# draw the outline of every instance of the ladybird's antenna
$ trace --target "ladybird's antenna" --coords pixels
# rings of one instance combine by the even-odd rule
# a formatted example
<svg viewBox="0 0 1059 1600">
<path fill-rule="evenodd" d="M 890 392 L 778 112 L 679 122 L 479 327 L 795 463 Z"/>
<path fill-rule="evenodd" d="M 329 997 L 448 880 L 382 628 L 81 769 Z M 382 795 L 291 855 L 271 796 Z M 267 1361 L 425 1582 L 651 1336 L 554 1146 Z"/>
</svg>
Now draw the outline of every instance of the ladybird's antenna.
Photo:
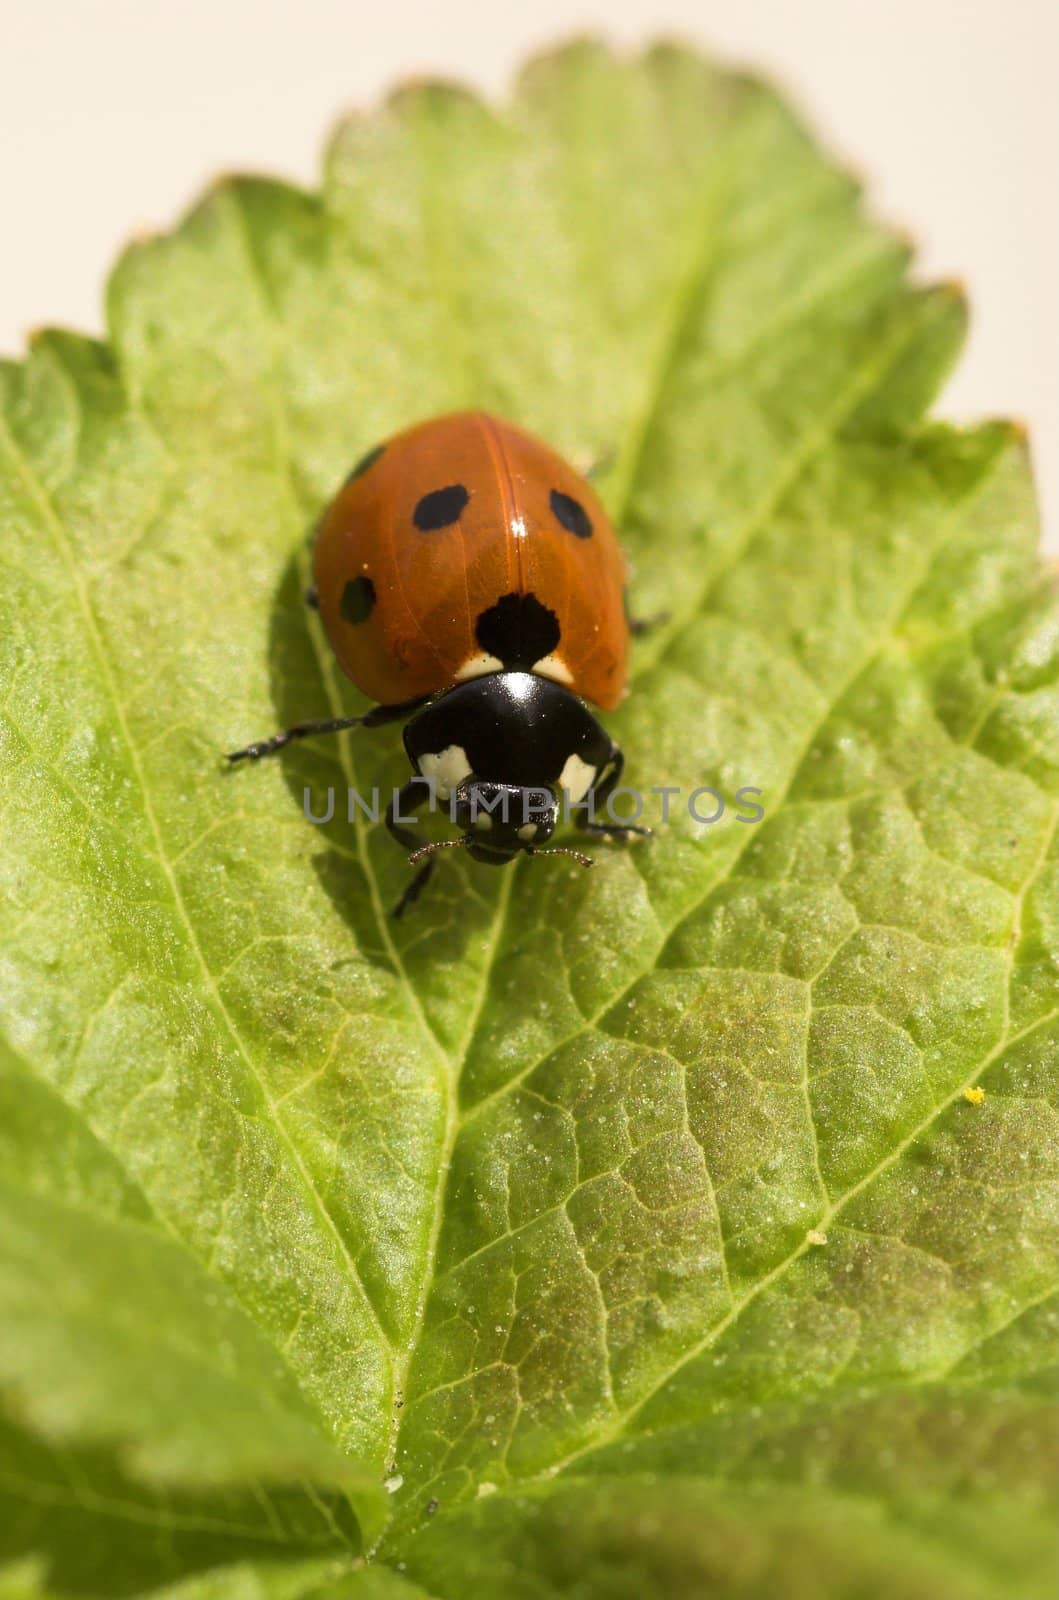
<svg viewBox="0 0 1059 1600">
<path fill-rule="evenodd" d="M 561 855 L 573 858 L 583 867 L 587 868 L 592 867 L 595 863 L 593 858 L 571 848 L 565 847 L 551 847 L 545 848 L 529 849 L 526 853 L 532 856 L 552 856 Z"/>
<path fill-rule="evenodd" d="M 426 858 L 444 849 L 466 847 L 469 841 L 465 836 L 455 839 L 436 841 L 421 846 L 408 855 L 407 860 L 408 865 L 415 865 Z"/>
</svg>

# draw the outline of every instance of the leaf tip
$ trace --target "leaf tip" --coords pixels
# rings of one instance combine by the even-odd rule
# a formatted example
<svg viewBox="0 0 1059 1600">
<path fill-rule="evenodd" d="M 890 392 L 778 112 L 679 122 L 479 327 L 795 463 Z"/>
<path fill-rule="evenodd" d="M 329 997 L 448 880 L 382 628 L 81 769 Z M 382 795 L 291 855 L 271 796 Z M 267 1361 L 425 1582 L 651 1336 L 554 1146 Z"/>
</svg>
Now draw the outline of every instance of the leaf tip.
<svg viewBox="0 0 1059 1600">
<path fill-rule="evenodd" d="M 410 75 L 396 81 L 386 94 L 383 104 L 385 109 L 400 115 L 417 106 L 441 109 L 482 106 L 482 98 L 470 85 L 458 79 L 424 73 Z"/>
<path fill-rule="evenodd" d="M 936 293 L 952 302 L 965 306 L 969 303 L 970 295 L 966 281 L 958 276 L 953 276 L 938 280 L 933 286 Z"/>
<path fill-rule="evenodd" d="M 580 70 L 593 63 L 609 65 L 615 61 L 614 52 L 602 37 L 587 30 L 576 30 L 524 58 L 515 80 L 514 89 L 516 97 L 547 89 L 556 76 L 571 69 Z"/>
</svg>

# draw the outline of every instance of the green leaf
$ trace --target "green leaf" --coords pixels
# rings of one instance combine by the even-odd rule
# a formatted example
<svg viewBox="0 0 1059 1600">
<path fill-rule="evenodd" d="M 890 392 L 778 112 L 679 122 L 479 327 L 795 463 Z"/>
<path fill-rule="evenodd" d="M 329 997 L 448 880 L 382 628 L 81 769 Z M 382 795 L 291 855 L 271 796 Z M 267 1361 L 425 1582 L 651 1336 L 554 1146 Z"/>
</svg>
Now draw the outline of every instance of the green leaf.
<svg viewBox="0 0 1059 1600">
<path fill-rule="evenodd" d="M 629 64 L 582 44 L 533 65 L 506 109 L 430 84 L 338 129 L 319 195 L 260 180 L 226 180 L 169 236 L 134 245 L 110 282 L 107 344 L 49 331 L 0 384 L 3 1012 L 0 1136 L 0 1375 L 11 1409 L 0 1443 L 0 1552 L 16 1594 L 209 1596 L 833 1596 L 1049 1594 L 1049 1437 L 1056 1326 L 1056 1066 L 1059 1059 L 1059 621 L 1039 565 L 1024 442 L 1002 423 L 960 431 L 923 419 L 963 337 L 959 295 L 909 285 L 905 249 L 865 217 L 856 191 L 768 88 L 667 46 Z M 355 706 L 302 602 L 311 522 L 354 459 L 414 417 L 472 404 L 512 416 L 579 462 L 610 462 L 600 484 L 630 553 L 636 611 L 669 615 L 636 649 L 631 698 L 611 720 L 636 786 L 715 787 L 726 815 L 701 826 L 680 805 L 644 849 L 604 849 L 590 875 L 541 862 L 497 872 L 458 861 L 405 923 L 387 917 L 408 870 L 380 827 L 345 818 L 345 786 L 391 788 L 405 765 L 393 730 L 295 747 L 270 766 L 224 772 L 220 754 L 276 727 Z M 313 828 L 301 806 L 340 788 L 334 820 Z M 739 788 L 760 789 L 764 821 L 736 820 Z"/>
<path fill-rule="evenodd" d="M 134 1473 L 181 1484 L 242 1483 L 258 1478 L 287 1484 L 302 1477 L 348 1488 L 369 1520 L 377 1520 L 383 1491 L 331 1442 L 282 1355 L 243 1310 L 235 1296 L 159 1226 L 140 1191 L 53 1089 L 0 1050 L 0 1324 L 0 1369 L 24 1418 L 46 1437 L 127 1442 L 127 1468 Z"/>
<path fill-rule="evenodd" d="M 152 1591 L 155 1600 L 424 1600 L 425 1591 L 383 1566 L 362 1567 L 354 1571 L 340 1571 L 334 1561 L 310 1561 L 291 1563 L 276 1561 L 240 1564 L 217 1569 Z M 51 1600 L 52 1592 L 44 1585 L 38 1563 L 27 1561 L 0 1570 L 0 1600 Z"/>
</svg>

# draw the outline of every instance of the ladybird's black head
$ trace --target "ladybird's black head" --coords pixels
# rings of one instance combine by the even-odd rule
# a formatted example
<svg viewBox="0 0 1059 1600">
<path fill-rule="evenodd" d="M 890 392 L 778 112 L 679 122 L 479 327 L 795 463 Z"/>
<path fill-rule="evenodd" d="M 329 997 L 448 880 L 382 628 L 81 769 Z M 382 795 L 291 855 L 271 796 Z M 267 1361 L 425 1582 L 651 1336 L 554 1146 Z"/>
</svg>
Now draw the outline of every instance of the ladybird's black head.
<svg viewBox="0 0 1059 1600">
<path fill-rule="evenodd" d="M 523 853 L 565 853 L 588 865 L 590 861 L 578 851 L 544 851 L 556 828 L 563 793 L 580 803 L 611 758 L 614 745 L 584 704 L 560 684 L 533 673 L 504 670 L 459 683 L 420 709 L 405 726 L 404 743 L 416 774 L 432 783 L 438 799 L 451 807 L 452 820 L 464 833 L 460 840 L 422 848 L 421 853 L 462 845 L 474 859 L 498 866 Z"/>
<path fill-rule="evenodd" d="M 552 787 L 523 787 L 511 784 L 470 778 L 459 784 L 452 795 L 451 807 L 453 822 L 467 833 L 470 852 L 478 860 L 510 859 L 511 855 L 543 845 L 553 835 L 558 815 L 558 801 Z"/>
</svg>

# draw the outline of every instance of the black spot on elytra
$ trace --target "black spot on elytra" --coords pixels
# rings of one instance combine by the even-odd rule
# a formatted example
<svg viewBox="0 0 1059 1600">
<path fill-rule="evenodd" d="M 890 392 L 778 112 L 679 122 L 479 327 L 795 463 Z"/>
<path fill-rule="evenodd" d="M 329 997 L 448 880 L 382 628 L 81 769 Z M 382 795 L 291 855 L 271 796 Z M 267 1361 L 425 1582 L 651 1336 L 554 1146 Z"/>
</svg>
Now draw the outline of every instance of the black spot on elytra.
<svg viewBox="0 0 1059 1600">
<path fill-rule="evenodd" d="M 583 506 L 575 498 L 553 488 L 550 495 L 550 503 L 552 511 L 561 525 L 580 539 L 589 539 L 592 535 L 593 529 L 591 521 Z"/>
<path fill-rule="evenodd" d="M 340 614 L 343 620 L 354 625 L 362 623 L 368 619 L 374 607 L 376 596 L 374 585 L 370 577 L 361 576 L 347 582 L 343 591 L 340 606 Z"/>
<path fill-rule="evenodd" d="M 362 456 L 349 473 L 346 480 L 347 485 L 368 471 L 384 452 L 386 445 L 382 444 L 375 447 Z"/>
<path fill-rule="evenodd" d="M 436 531 L 457 522 L 470 497 L 468 490 L 461 484 L 455 484 L 428 493 L 419 500 L 413 513 L 413 523 L 422 532 Z"/>
<path fill-rule="evenodd" d="M 477 618 L 476 638 L 483 650 L 501 661 L 505 667 L 527 669 L 554 651 L 560 640 L 560 628 L 556 614 L 543 605 L 533 593 L 522 595 L 511 593 L 504 596 Z"/>
</svg>

